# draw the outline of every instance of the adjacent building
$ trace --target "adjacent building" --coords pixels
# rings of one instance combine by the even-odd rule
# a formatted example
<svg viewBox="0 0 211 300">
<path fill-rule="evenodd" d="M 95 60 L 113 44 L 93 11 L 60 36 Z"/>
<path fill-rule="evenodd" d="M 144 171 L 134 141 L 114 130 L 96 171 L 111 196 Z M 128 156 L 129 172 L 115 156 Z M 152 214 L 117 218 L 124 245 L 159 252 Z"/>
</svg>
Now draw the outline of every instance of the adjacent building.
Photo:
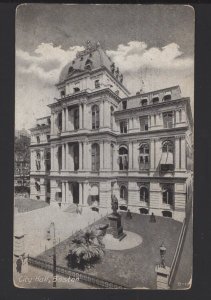
<svg viewBox="0 0 211 300">
<path fill-rule="evenodd" d="M 112 194 L 117 197 L 119 204 L 119 209 L 145 214 L 151 214 L 152 212 L 156 215 L 170 217 L 180 221 L 184 220 L 188 201 L 191 197 L 193 149 L 192 133 L 193 123 L 190 105 L 190 99 L 181 97 L 180 87 L 176 86 L 147 93 L 139 93 L 131 96 L 124 84 L 123 76 L 98 43 L 94 45 L 87 41 L 86 49 L 78 53 L 75 59 L 63 68 L 57 85 L 58 97 L 49 106 L 51 114 L 45 118 L 37 119 L 37 125 L 31 129 L 31 168 L 30 179 L 31 199 L 46 201 L 52 205 L 64 208 L 76 204 L 98 210 L 110 210 Z"/>
</svg>

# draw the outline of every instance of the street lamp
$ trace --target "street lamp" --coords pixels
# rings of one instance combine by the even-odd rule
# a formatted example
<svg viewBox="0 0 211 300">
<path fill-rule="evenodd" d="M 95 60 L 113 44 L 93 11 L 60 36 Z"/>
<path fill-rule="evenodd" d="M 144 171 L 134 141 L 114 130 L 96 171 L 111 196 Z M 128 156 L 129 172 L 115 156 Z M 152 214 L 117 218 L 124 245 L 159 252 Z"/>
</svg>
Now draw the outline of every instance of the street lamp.
<svg viewBox="0 0 211 300">
<path fill-rule="evenodd" d="M 163 241 L 160 247 L 160 251 L 161 261 L 161 267 L 165 268 L 166 267 L 165 262 L 166 246 L 165 248 Z"/>
<path fill-rule="evenodd" d="M 51 240 L 52 236 L 51 235 L 51 227 L 53 230 L 53 287 L 56 287 L 56 244 L 55 227 L 55 223 L 53 222 L 51 222 L 50 226 L 47 231 L 47 239 L 48 241 Z"/>
</svg>

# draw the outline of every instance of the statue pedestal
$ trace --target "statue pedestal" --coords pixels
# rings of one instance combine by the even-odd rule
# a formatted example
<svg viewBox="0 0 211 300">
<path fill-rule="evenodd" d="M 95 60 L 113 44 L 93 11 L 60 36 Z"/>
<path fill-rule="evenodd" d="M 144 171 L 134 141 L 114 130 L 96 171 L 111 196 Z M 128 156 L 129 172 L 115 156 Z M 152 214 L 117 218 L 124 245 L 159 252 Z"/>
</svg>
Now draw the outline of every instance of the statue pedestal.
<svg viewBox="0 0 211 300">
<path fill-rule="evenodd" d="M 107 232 L 113 235 L 114 238 L 119 239 L 120 242 L 126 235 L 123 231 L 123 228 L 121 224 L 121 215 L 120 215 L 117 213 L 113 213 L 108 216 L 108 217 L 110 224 L 109 228 L 108 228 Z"/>
<path fill-rule="evenodd" d="M 157 274 L 157 289 L 169 289 L 169 285 L 168 284 L 170 272 L 170 268 L 166 266 L 165 268 L 159 265 L 157 265 L 155 269 L 155 271 Z"/>
</svg>

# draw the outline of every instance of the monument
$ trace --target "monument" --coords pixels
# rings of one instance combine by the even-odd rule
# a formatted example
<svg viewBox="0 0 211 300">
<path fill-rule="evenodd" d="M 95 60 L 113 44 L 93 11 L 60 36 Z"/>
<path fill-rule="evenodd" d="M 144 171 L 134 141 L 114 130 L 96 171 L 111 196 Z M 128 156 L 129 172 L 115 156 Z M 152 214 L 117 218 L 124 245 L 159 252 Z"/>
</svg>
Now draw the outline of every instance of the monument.
<svg viewBox="0 0 211 300">
<path fill-rule="evenodd" d="M 108 217 L 109 221 L 109 225 L 110 225 L 108 229 L 108 233 L 112 234 L 114 238 L 119 239 L 120 242 L 126 235 L 123 231 L 123 228 L 121 224 L 121 215 L 117 212 L 118 208 L 118 199 L 114 196 L 112 196 L 112 201 L 111 206 L 113 211 Z"/>
</svg>

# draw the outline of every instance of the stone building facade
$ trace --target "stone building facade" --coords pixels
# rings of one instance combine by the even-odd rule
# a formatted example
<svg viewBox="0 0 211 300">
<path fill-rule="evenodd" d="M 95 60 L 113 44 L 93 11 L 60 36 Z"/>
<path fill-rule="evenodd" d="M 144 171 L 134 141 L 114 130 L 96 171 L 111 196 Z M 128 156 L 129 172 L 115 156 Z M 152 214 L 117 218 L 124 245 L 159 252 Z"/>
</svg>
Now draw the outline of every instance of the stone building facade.
<svg viewBox="0 0 211 300">
<path fill-rule="evenodd" d="M 31 129 L 31 198 L 49 202 L 50 204 L 66 208 L 71 205 L 76 204 L 98 210 L 110 210 L 112 194 L 117 197 L 120 209 L 145 214 L 152 212 L 156 215 L 170 217 L 180 221 L 184 219 L 188 200 L 191 196 L 192 176 L 192 135 L 193 123 L 190 105 L 190 99 L 181 97 L 180 87 L 176 86 L 143 94 L 139 92 L 131 97 L 123 82 L 123 76 L 115 65 L 106 54 L 99 44 L 92 45 L 88 42 L 85 50 L 78 53 L 75 59 L 62 70 L 57 86 L 58 96 L 53 103 L 49 105 L 51 112 L 50 116 L 38 119 L 36 127 Z"/>
</svg>

